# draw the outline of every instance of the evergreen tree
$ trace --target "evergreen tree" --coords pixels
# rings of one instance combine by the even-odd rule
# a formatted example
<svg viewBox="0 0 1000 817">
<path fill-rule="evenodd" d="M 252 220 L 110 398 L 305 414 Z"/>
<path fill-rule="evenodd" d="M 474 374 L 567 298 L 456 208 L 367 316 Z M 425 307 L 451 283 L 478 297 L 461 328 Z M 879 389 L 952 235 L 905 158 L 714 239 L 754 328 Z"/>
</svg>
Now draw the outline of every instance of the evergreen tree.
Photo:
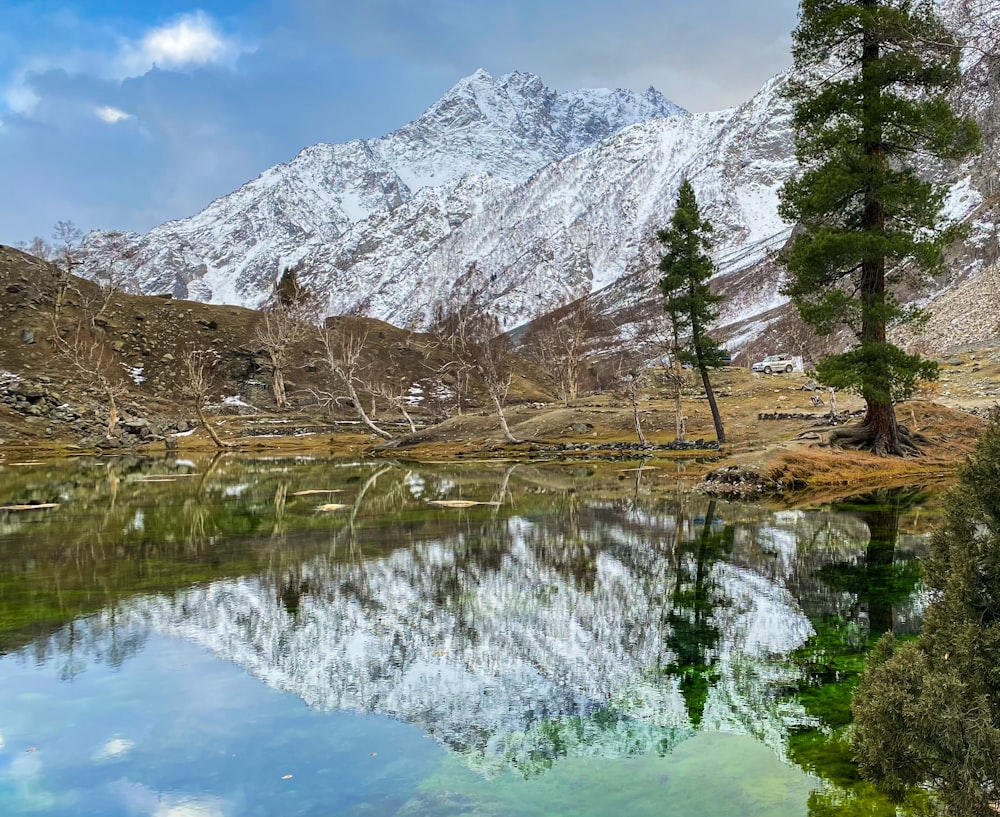
<svg viewBox="0 0 1000 817">
<path fill-rule="evenodd" d="M 782 257 L 790 275 L 785 292 L 792 297 L 805 321 L 823 335 L 847 325 L 855 334 L 859 343 L 846 353 L 825 358 L 817 368 L 817 379 L 836 388 L 853 390 L 866 400 L 867 412 L 860 428 L 835 432 L 830 442 L 867 447 L 879 455 L 916 453 L 919 440 L 897 425 L 892 401 L 908 397 L 919 380 L 936 378 L 936 364 L 905 352 L 887 341 L 887 327 L 920 319 L 920 312 L 905 309 L 892 296 L 892 286 L 906 274 L 934 273 L 941 269 L 943 249 L 959 235 L 956 227 L 939 223 L 945 189 L 921 178 L 913 167 L 918 158 L 960 159 L 975 149 L 979 134 L 973 121 L 956 115 L 945 95 L 959 83 L 959 48 L 928 0 L 802 0 L 793 51 L 798 79 L 790 84 L 800 174 L 782 189 L 781 215 L 801 227 Z"/>
<path fill-rule="evenodd" d="M 696 729 L 700 726 L 711 685 L 719 678 L 715 665 L 721 632 L 714 618 L 715 608 L 723 603 L 718 598 L 718 583 L 713 577 L 713 566 L 732 553 L 736 526 L 728 525 L 713 532 L 717 503 L 713 498 L 709 503 L 699 537 L 693 542 L 676 542 L 675 586 L 672 595 L 672 606 L 666 617 L 669 630 L 664 642 L 674 655 L 674 661 L 664 668 L 666 672 L 677 677 L 679 690 L 685 702 L 691 724 Z"/>
<path fill-rule="evenodd" d="M 666 249 L 658 267 L 663 274 L 659 283 L 664 299 L 664 306 L 672 325 L 674 337 L 688 336 L 690 341 L 683 358 L 699 370 L 712 414 L 718 441 L 724 444 L 726 437 L 709 376 L 709 370 L 724 365 L 724 352 L 714 340 L 706 334 L 708 326 L 718 317 L 718 305 L 724 298 L 712 293 L 708 284 L 716 268 L 710 256 L 712 225 L 701 216 L 692 184 L 686 179 L 680 184 L 676 206 L 669 228 L 658 232 L 657 237 Z"/>
<path fill-rule="evenodd" d="M 934 535 L 923 575 L 933 598 L 919 640 L 898 646 L 890 635 L 885 636 L 874 653 L 854 703 L 856 756 L 863 773 L 898 800 L 913 786 L 929 785 L 938 799 L 941 813 L 953 817 L 995 817 L 1000 809 L 1000 561 L 1000 413 L 995 413 L 971 463 L 961 473 L 960 485 L 948 496 L 946 522 Z"/>
</svg>

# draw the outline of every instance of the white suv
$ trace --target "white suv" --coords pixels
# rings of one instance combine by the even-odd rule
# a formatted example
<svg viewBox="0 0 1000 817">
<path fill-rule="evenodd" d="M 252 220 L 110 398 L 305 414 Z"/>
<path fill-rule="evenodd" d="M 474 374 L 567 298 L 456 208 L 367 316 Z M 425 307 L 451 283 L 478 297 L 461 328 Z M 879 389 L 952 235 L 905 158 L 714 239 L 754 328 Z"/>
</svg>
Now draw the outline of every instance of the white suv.
<svg viewBox="0 0 1000 817">
<path fill-rule="evenodd" d="M 765 357 L 762 361 L 754 363 L 751 368 L 755 372 L 761 372 L 769 374 L 776 372 L 784 372 L 788 373 L 792 372 L 795 367 L 795 362 L 790 356 L 783 354 L 776 354 Z"/>
</svg>

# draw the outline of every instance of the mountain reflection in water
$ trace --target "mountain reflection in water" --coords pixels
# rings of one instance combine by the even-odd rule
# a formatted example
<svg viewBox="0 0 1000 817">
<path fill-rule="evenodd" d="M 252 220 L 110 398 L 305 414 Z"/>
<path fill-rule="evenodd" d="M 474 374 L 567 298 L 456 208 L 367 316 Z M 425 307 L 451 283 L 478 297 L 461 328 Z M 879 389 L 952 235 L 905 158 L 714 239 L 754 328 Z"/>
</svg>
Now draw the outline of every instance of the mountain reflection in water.
<svg viewBox="0 0 1000 817">
<path fill-rule="evenodd" d="M 63 506 L 47 518 L 6 528 L 3 573 L 18 574 L 19 541 L 36 546 L 54 562 L 82 560 L 92 575 L 128 573 L 113 602 L 19 648 L 40 662 L 56 662 L 67 680 L 97 661 L 119 667 L 154 633 L 185 638 L 317 709 L 383 714 L 418 727 L 490 777 L 509 767 L 533 777 L 563 757 L 625 757 L 668 752 L 697 730 L 753 735 L 785 758 L 789 730 L 814 722 L 802 707 L 783 694 L 800 673 L 785 657 L 815 634 L 812 622 L 833 615 L 869 622 L 872 628 L 914 627 L 919 615 L 911 554 L 895 542 L 901 506 L 782 512 L 651 490 L 658 477 L 637 478 L 625 499 L 619 486 L 595 473 L 521 466 L 421 469 L 412 466 L 229 460 L 168 484 L 141 482 L 143 474 L 165 468 L 136 461 L 95 484 L 76 473 L 59 475 Z M 176 585 L 144 592 L 152 562 L 185 566 Z M 495 503 L 466 509 L 433 507 L 427 500 L 461 498 Z M 71 554 L 50 539 L 67 535 L 65 525 L 85 529 Z M 312 509 L 329 499 L 345 507 L 323 515 Z M 329 496 L 301 495 L 298 489 L 318 485 L 330 490 Z"/>
</svg>

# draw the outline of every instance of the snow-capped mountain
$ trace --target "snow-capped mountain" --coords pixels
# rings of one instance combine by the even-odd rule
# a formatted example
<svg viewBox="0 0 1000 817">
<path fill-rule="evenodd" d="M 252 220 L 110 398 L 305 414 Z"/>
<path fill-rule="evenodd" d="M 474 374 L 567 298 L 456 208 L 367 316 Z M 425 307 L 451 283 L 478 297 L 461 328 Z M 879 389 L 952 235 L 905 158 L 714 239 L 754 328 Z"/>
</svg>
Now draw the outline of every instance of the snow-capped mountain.
<svg viewBox="0 0 1000 817">
<path fill-rule="evenodd" d="M 716 113 L 686 114 L 652 89 L 640 96 L 627 91 L 552 92 L 537 77 L 517 72 L 497 79 L 481 71 L 459 83 L 414 122 L 377 141 L 311 147 L 190 218 L 161 225 L 144 236 L 127 235 L 131 258 L 121 262 L 143 293 L 162 292 L 209 302 L 256 306 L 266 299 L 281 268 L 299 264 L 301 281 L 326 297 L 329 315 L 355 310 L 401 325 L 422 325 L 438 300 L 463 297 L 471 287 L 484 292 L 506 327 L 517 325 L 568 300 L 594 293 L 607 311 L 654 300 L 659 250 L 654 234 L 669 218 L 681 178 L 691 179 L 702 208 L 715 227 L 716 286 L 726 297 L 721 323 L 722 336 L 735 350 L 786 314 L 780 270 L 770 256 L 792 233 L 777 213 L 778 191 L 795 169 L 789 102 L 781 94 L 788 75 L 774 77 L 746 104 Z M 970 222 L 971 237 L 953 253 L 951 273 L 924 303 L 965 303 L 998 275 L 996 176 L 1000 66 L 993 30 L 1000 12 L 984 1 L 982 15 L 957 18 L 969 43 L 963 63 L 965 82 L 955 101 L 983 125 L 985 149 L 980 157 L 932 172 L 951 186 L 947 215 Z M 932 331 L 944 343 L 994 335 L 997 328 L 985 323 L 962 336 L 951 324 L 968 310 L 944 308 Z M 88 237 L 93 272 L 115 260 L 107 233 Z M 958 4 L 941 3 L 943 11 L 957 14 Z"/>
<path fill-rule="evenodd" d="M 595 143 L 636 122 L 685 113 L 653 88 L 640 95 L 624 90 L 586 90 L 558 93 L 545 87 L 537 76 L 515 72 L 496 79 L 482 70 L 462 80 L 415 121 L 379 140 L 309 146 L 290 162 L 270 169 L 238 190 L 211 203 L 204 211 L 188 219 L 165 223 L 145 235 L 126 234 L 128 260 L 119 262 L 108 233 L 95 233 L 87 238 L 92 271 L 117 261 L 142 292 L 165 292 L 208 302 L 257 306 L 267 297 L 278 274 L 285 267 L 304 262 L 314 283 L 331 294 L 331 313 L 354 305 L 366 292 L 353 269 L 352 255 L 367 253 L 365 225 L 372 223 L 407 233 L 417 245 L 434 244 L 437 229 L 447 233 L 480 208 L 489 194 L 513 189 L 543 167 Z M 420 215 L 429 204 L 444 221 L 443 225 L 423 225 Z M 321 253 L 332 267 L 320 269 L 314 258 Z M 336 293 L 349 291 L 351 302 Z"/>
</svg>

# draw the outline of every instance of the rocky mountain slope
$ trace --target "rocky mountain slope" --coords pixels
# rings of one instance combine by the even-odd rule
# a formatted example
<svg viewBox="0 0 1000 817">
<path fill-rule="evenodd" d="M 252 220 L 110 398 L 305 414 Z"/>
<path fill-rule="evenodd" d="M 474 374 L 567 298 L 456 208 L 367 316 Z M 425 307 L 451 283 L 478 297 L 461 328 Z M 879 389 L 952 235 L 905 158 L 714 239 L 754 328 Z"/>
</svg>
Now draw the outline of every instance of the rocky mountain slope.
<svg viewBox="0 0 1000 817">
<path fill-rule="evenodd" d="M 517 72 L 495 79 L 482 70 L 460 82 L 415 121 L 379 140 L 310 146 L 289 163 L 276 166 L 191 218 L 163 224 L 146 235 L 94 233 L 86 241 L 91 274 L 117 264 L 144 294 L 164 292 L 205 302 L 257 306 L 267 297 L 278 274 L 286 266 L 305 264 L 330 294 L 331 313 L 343 312 L 371 289 L 360 282 L 354 255 L 369 255 L 373 225 L 388 222 L 388 230 L 404 235 L 424 249 L 481 208 L 489 194 L 512 189 L 543 167 L 595 143 L 638 121 L 684 113 L 651 87 L 643 96 L 628 91 L 587 90 L 557 93 L 545 87 L 537 76 Z M 442 223 L 430 224 L 424 214 L 430 208 Z"/>
<path fill-rule="evenodd" d="M 679 180 L 689 177 L 716 232 L 717 289 L 727 296 L 719 331 L 735 350 L 767 335 L 795 340 L 772 251 L 787 241 L 792 228 L 777 215 L 777 191 L 795 170 L 789 105 L 780 93 L 788 76 L 776 76 L 743 106 L 715 113 L 685 114 L 651 89 L 640 97 L 625 91 L 551 92 L 534 75 L 515 73 L 496 79 L 481 71 L 462 81 L 416 121 L 380 140 L 311 147 L 191 218 L 162 225 L 144 236 L 126 235 L 127 260 L 120 260 L 107 234 L 92 234 L 87 240 L 92 275 L 117 262 L 143 292 L 165 292 L 213 303 L 260 305 L 282 267 L 300 264 L 302 281 L 326 296 L 330 315 L 357 310 L 399 325 L 423 325 L 437 301 L 482 292 L 508 328 L 591 292 L 627 327 L 634 306 L 655 307 L 656 230 L 670 217 Z M 972 325 L 955 324 L 956 304 L 980 303 L 995 290 L 1000 252 L 997 178 L 1000 65 L 993 33 L 1000 23 L 1000 8 L 990 0 L 974 0 L 972 20 L 958 11 L 969 2 L 941 2 L 968 42 L 963 63 L 965 82 L 955 102 L 980 120 L 985 138 L 984 154 L 958 166 L 928 168 L 951 188 L 946 215 L 970 223 L 970 237 L 953 251 L 949 275 L 915 297 L 925 304 L 948 303 L 947 315 L 932 322 L 922 340 L 940 348 L 996 336 L 1000 326 L 988 313 Z"/>
</svg>

